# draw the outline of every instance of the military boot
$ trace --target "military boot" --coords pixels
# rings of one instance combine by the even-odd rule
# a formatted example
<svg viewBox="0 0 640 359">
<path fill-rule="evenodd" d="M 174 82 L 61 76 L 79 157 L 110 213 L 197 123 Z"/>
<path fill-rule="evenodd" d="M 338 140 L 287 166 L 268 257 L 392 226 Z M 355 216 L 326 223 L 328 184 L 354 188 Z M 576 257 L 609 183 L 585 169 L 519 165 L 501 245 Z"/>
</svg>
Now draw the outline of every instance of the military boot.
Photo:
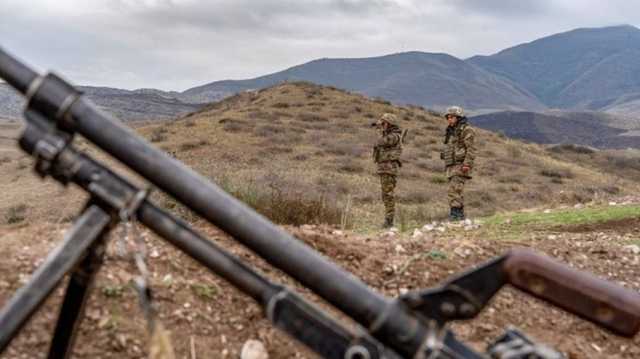
<svg viewBox="0 0 640 359">
<path fill-rule="evenodd" d="M 463 221 L 467 218 L 466 217 L 464 211 L 464 206 L 462 206 L 458 208 L 458 213 L 457 211 L 458 216 L 458 220 Z"/>
<path fill-rule="evenodd" d="M 449 218 L 451 222 L 455 222 L 460 221 L 465 219 L 464 211 L 463 207 L 451 207 L 450 209 L 450 213 Z"/>
<path fill-rule="evenodd" d="M 392 228 L 394 224 L 394 219 L 391 217 L 386 217 L 384 222 L 383 227 L 385 229 Z"/>
<path fill-rule="evenodd" d="M 454 222 L 458 220 L 457 217 L 457 207 L 451 207 L 450 209 L 449 220 L 450 222 Z"/>
</svg>

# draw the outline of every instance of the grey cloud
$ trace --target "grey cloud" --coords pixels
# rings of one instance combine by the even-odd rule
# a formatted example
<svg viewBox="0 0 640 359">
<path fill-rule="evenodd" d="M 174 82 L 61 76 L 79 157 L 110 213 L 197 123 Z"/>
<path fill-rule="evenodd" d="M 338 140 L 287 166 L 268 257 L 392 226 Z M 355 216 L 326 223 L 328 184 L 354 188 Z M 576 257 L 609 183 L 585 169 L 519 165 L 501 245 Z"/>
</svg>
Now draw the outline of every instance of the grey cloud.
<svg viewBox="0 0 640 359">
<path fill-rule="evenodd" d="M 557 1 L 547 0 L 525 1 L 511 0 L 446 0 L 450 5 L 455 8 L 462 21 L 467 14 L 480 14 L 494 18 L 507 17 L 529 18 L 549 14 L 553 12 L 556 8 Z"/>
<path fill-rule="evenodd" d="M 276 71 L 320 57 L 362 57 L 414 50 L 449 53 L 462 58 L 478 54 L 486 54 L 549 34 L 583 26 L 597 26 L 631 21 L 640 6 L 624 0 L 614 0 L 604 4 L 595 0 L 533 1 L 463 0 L 259 0 L 155 0 L 96 0 L 89 2 L 77 0 L 37 1 L 0 0 L 0 9 L 9 14 L 0 23 L 0 46 L 5 46 L 41 68 L 56 68 L 78 83 L 130 88 L 147 87 L 180 90 L 212 81 L 230 78 L 247 78 Z"/>
</svg>

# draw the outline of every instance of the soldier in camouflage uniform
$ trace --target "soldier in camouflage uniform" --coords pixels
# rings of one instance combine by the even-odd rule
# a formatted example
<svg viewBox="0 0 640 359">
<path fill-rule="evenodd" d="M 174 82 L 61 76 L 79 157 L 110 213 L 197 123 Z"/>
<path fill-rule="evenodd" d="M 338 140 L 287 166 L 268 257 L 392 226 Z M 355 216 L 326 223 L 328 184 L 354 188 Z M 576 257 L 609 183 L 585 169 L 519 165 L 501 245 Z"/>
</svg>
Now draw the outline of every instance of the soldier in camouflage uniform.
<svg viewBox="0 0 640 359">
<path fill-rule="evenodd" d="M 376 123 L 372 124 L 380 130 L 380 137 L 374 146 L 373 157 L 374 161 L 377 165 L 377 173 L 380 177 L 381 189 L 381 195 L 385 208 L 385 218 L 383 226 L 385 228 L 393 227 L 395 214 L 395 201 L 394 192 L 396 185 L 397 175 L 401 166 L 400 156 L 402 152 L 402 132 L 396 124 L 396 116 L 389 113 L 384 113 Z"/>
<path fill-rule="evenodd" d="M 457 106 L 452 106 L 447 109 L 445 115 L 448 122 L 444 143 L 444 147 L 441 156 L 445 163 L 446 173 L 449 183 L 448 195 L 450 207 L 450 220 L 457 221 L 465 219 L 464 208 L 464 198 L 463 194 L 465 182 L 470 179 L 476 155 L 476 148 L 474 143 L 475 137 L 475 132 L 468 124 L 462 108 Z"/>
</svg>

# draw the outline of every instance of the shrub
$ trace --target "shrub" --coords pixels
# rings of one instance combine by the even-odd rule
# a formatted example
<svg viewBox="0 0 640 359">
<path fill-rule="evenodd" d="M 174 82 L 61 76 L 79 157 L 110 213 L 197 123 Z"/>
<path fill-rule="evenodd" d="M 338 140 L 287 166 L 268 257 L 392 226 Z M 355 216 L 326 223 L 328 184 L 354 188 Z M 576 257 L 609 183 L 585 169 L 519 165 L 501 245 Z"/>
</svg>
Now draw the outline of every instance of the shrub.
<svg viewBox="0 0 640 359">
<path fill-rule="evenodd" d="M 350 143 L 335 143 L 325 144 L 326 148 L 326 153 L 339 156 L 363 157 L 366 152 L 366 150 L 360 146 L 355 145 Z"/>
<path fill-rule="evenodd" d="M 564 144 L 560 145 L 554 146 L 548 149 L 550 152 L 555 153 L 569 152 L 579 154 L 592 154 L 596 152 L 597 151 L 593 149 L 585 146 L 583 146 L 572 144 Z"/>
<path fill-rule="evenodd" d="M 26 219 L 26 212 L 28 208 L 25 204 L 20 204 L 8 208 L 4 216 L 5 222 L 8 224 L 14 224 L 22 222 Z"/>
<path fill-rule="evenodd" d="M 615 186 L 605 186 L 600 188 L 601 191 L 608 194 L 613 195 L 619 194 L 621 191 L 621 189 L 619 187 Z"/>
<path fill-rule="evenodd" d="M 350 159 L 349 159 L 339 164 L 338 169 L 338 171 L 350 173 L 360 173 L 364 172 L 364 167 L 359 163 Z"/>
<path fill-rule="evenodd" d="M 429 181 L 434 184 L 445 184 L 449 181 L 448 180 L 445 175 L 434 175 L 436 176 L 432 176 Z"/>
<path fill-rule="evenodd" d="M 560 168 L 548 168 L 540 171 L 539 174 L 546 177 L 555 178 L 560 179 L 565 178 L 569 179 L 574 177 L 574 175 L 570 169 Z"/>
<path fill-rule="evenodd" d="M 272 105 L 272 107 L 276 108 L 281 108 L 279 109 L 285 108 L 289 108 L 290 106 L 290 104 L 285 102 L 278 102 Z"/>
<path fill-rule="evenodd" d="M 256 136 L 263 137 L 272 137 L 272 136 L 277 134 L 284 133 L 285 132 L 285 128 L 281 126 L 265 125 L 261 126 L 259 126 L 254 132 Z"/>
<path fill-rule="evenodd" d="M 400 196 L 399 195 L 399 200 L 401 203 L 412 204 L 426 204 L 432 199 L 431 196 L 423 191 L 412 191 L 414 192 L 407 193 Z"/>
<path fill-rule="evenodd" d="M 607 161 L 614 169 L 621 170 L 631 169 L 636 170 L 640 170 L 640 157 L 636 157 L 620 155 L 610 154 L 606 156 Z"/>
<path fill-rule="evenodd" d="M 264 147 L 263 152 L 263 153 L 268 154 L 277 155 L 281 154 L 292 153 L 294 148 L 288 147 L 276 146 L 278 147 Z"/>
<path fill-rule="evenodd" d="M 259 110 L 257 111 L 252 111 L 247 114 L 247 117 L 252 120 L 261 120 L 276 121 L 279 119 L 278 116 L 273 113 L 266 112 L 264 111 Z"/>
<path fill-rule="evenodd" d="M 516 175 L 509 175 L 505 176 L 502 176 L 498 177 L 497 181 L 500 183 L 512 183 L 521 184 L 522 182 L 522 176 Z"/>
<path fill-rule="evenodd" d="M 298 115 L 298 119 L 305 122 L 328 122 L 330 121 L 326 118 L 317 114 L 313 113 L 306 112 Z"/>
<path fill-rule="evenodd" d="M 507 155 L 511 158 L 517 158 L 521 157 L 522 152 L 518 145 L 513 144 L 509 144 L 507 147 Z"/>
<path fill-rule="evenodd" d="M 412 227 L 412 226 L 419 227 L 427 223 L 444 219 L 448 217 L 448 208 L 441 207 L 425 201 L 416 206 L 404 206 L 398 207 L 398 221 L 402 230 L 406 230 Z"/>
<path fill-rule="evenodd" d="M 381 97 L 377 97 L 373 99 L 373 102 L 384 105 L 390 106 L 392 104 L 389 101 Z"/>
<path fill-rule="evenodd" d="M 232 121 L 224 123 L 223 128 L 224 131 L 234 133 L 243 132 L 248 129 L 247 128 L 246 124 L 242 123 L 238 121 Z"/>
<path fill-rule="evenodd" d="M 180 152 L 181 151 L 187 151 L 195 149 L 208 145 L 210 143 L 206 140 L 197 140 L 193 141 L 190 141 L 182 143 L 179 147 Z"/>
<path fill-rule="evenodd" d="M 239 187 L 227 182 L 222 185 L 228 192 L 274 222 L 280 224 L 298 225 L 307 224 L 324 224 L 337 225 L 341 224 L 342 210 L 335 199 L 331 199 L 326 193 L 317 193 L 301 186 L 283 183 L 278 179 L 273 179 L 265 185 L 250 184 Z"/>
<path fill-rule="evenodd" d="M 167 138 L 166 134 L 168 131 L 165 127 L 160 127 L 153 130 L 149 139 L 152 143 L 165 141 Z"/>
<path fill-rule="evenodd" d="M 273 114 L 278 117 L 280 118 L 284 118 L 293 117 L 293 115 L 291 113 L 282 111 L 275 111 Z"/>
<path fill-rule="evenodd" d="M 469 191 L 465 197 L 469 207 L 476 209 L 480 211 L 484 214 L 491 213 L 495 211 L 495 206 L 496 200 L 493 194 L 486 190 L 473 190 Z"/>
</svg>

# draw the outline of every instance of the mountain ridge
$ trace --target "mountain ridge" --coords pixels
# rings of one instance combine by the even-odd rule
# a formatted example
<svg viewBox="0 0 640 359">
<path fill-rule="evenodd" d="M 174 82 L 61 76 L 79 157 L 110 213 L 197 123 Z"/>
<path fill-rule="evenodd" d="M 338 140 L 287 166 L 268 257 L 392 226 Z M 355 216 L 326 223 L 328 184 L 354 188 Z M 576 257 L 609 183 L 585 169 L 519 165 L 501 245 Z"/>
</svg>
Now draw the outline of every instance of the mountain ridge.
<svg viewBox="0 0 640 359">
<path fill-rule="evenodd" d="M 81 86 L 99 106 L 126 120 L 172 118 L 190 113 L 208 103 L 217 101 L 242 91 L 257 90 L 289 81 L 307 81 L 323 85 L 336 87 L 373 97 L 379 97 L 397 104 L 411 104 L 440 110 L 452 104 L 463 105 L 472 115 L 504 111 L 525 111 L 544 112 L 554 108 L 572 111 L 604 111 L 618 115 L 640 115 L 640 62 L 633 59 L 640 57 L 640 30 L 629 24 L 602 28 L 581 28 L 544 37 L 504 49 L 492 55 L 473 56 L 464 60 L 442 52 L 410 51 L 371 57 L 347 58 L 320 58 L 279 71 L 250 79 L 214 81 L 179 92 L 146 88 L 127 90 L 107 87 Z M 18 118 L 21 106 L 7 86 L 0 83 L 0 117 Z"/>
</svg>

